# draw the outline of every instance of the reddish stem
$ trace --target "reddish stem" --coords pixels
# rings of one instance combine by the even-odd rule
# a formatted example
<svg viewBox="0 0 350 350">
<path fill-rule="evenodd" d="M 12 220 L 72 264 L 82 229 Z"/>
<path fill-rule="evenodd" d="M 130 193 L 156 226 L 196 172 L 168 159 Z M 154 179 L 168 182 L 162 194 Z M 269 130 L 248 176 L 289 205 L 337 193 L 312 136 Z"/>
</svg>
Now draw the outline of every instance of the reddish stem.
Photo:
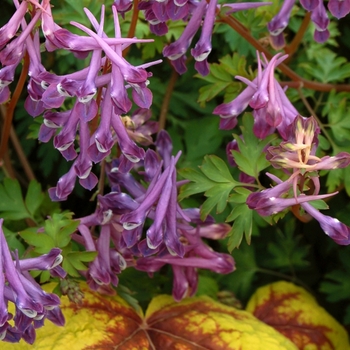
<svg viewBox="0 0 350 350">
<path fill-rule="evenodd" d="M 10 101 L 7 108 L 5 122 L 4 120 L 3 130 L 0 147 L 0 163 L 2 160 L 7 150 L 8 142 L 10 134 L 14 111 L 17 105 L 18 101 L 20 97 L 27 78 L 29 67 L 29 57 L 27 52 L 24 57 L 24 61 L 19 79 L 17 85 Z"/>
<path fill-rule="evenodd" d="M 285 61 L 286 64 L 291 59 L 293 55 L 297 50 L 307 29 L 310 22 L 311 14 L 311 12 L 308 12 L 305 16 L 300 27 L 291 43 L 285 48 L 285 52 L 290 56 Z"/>
<path fill-rule="evenodd" d="M 134 0 L 133 3 L 133 12 L 131 21 L 127 37 L 129 38 L 133 38 L 135 35 L 136 27 L 137 25 L 139 12 L 138 7 L 138 0 Z M 123 57 L 126 57 L 129 51 L 131 46 L 128 46 L 123 52 Z"/>
<path fill-rule="evenodd" d="M 294 82 L 295 82 L 299 88 L 303 87 L 318 91 L 328 92 L 332 90 L 341 91 L 350 91 L 350 85 L 346 84 L 335 84 L 321 83 L 308 80 L 301 77 L 285 64 L 281 63 L 277 68 L 288 77 Z M 264 53 L 267 58 L 271 59 L 273 55 L 262 45 L 259 41 L 252 37 L 248 30 L 242 24 L 238 22 L 235 18 L 223 15 L 219 15 L 219 22 L 225 23 L 227 24 L 238 33 L 252 45 L 260 52 Z M 287 84 L 290 86 L 293 84 Z"/>
</svg>

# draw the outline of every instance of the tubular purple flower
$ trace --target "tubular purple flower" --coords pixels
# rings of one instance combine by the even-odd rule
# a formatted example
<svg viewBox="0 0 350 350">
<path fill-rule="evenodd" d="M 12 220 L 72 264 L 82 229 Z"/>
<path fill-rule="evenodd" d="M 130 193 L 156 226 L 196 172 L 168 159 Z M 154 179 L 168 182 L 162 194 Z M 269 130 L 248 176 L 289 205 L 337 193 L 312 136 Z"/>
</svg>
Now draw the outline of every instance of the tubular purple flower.
<svg viewBox="0 0 350 350">
<path fill-rule="evenodd" d="M 176 1 L 167 1 L 166 6 L 166 12 L 169 18 L 174 21 L 182 19 L 185 19 L 189 14 L 190 10 L 189 1 L 185 0 L 180 0 Z"/>
<path fill-rule="evenodd" d="M 169 134 L 164 130 L 162 130 L 158 133 L 157 138 L 155 144 L 157 148 L 157 151 L 160 155 L 163 160 L 165 169 L 168 165 L 170 165 L 171 160 L 171 156 L 173 148 L 172 141 Z"/>
<path fill-rule="evenodd" d="M 165 224 L 166 228 L 164 232 L 164 242 L 167 248 L 171 255 L 175 256 L 184 257 L 185 251 L 183 244 L 181 243 L 179 235 L 177 229 L 177 223 L 176 219 L 177 219 L 176 215 L 179 208 L 177 201 L 176 173 L 176 169 L 174 169 L 172 176 L 173 185 L 171 189 L 171 194 L 169 202 L 169 209 L 166 214 L 165 220 Z"/>
<path fill-rule="evenodd" d="M 250 101 L 256 90 L 250 86 L 247 86 L 232 102 L 222 104 L 218 106 L 214 109 L 213 114 L 220 115 L 221 118 L 225 118 L 236 119 L 238 115 L 240 115 L 248 106 Z M 258 79 L 254 79 L 252 83 L 256 83 Z"/>
<path fill-rule="evenodd" d="M 267 26 L 271 36 L 275 37 L 280 35 L 287 26 L 289 21 L 291 12 L 295 2 L 295 0 L 284 0 L 282 4 L 281 8 L 277 15 L 269 22 Z"/>
<path fill-rule="evenodd" d="M 12 40 L 9 44 L 7 44 L 5 48 L 0 51 L 0 62 L 4 65 L 9 65 L 18 64 L 23 56 L 25 49 L 25 43 L 27 38 L 31 33 L 39 18 L 41 14 L 41 11 L 38 11 L 33 17 L 31 21 L 28 25 L 17 38 Z"/>
<path fill-rule="evenodd" d="M 145 155 L 145 151 L 141 148 L 136 145 L 130 138 L 127 132 L 125 127 L 122 122 L 120 115 L 112 115 L 111 124 L 117 136 L 119 146 L 124 155 L 128 158 L 131 162 L 136 163 L 143 159 Z"/>
<path fill-rule="evenodd" d="M 215 21 L 216 15 L 217 4 L 217 0 L 211 0 L 208 6 L 203 23 L 201 35 L 199 40 L 191 51 L 192 55 L 197 62 L 202 62 L 202 64 L 206 62 L 207 58 L 210 53 L 212 48 L 211 41 L 212 33 Z M 200 74 L 205 75 L 209 74 L 209 68 L 206 64 L 203 68 L 208 68 L 204 69 L 198 70 L 199 66 L 195 66 L 197 70 Z"/>
<path fill-rule="evenodd" d="M 333 239 L 337 244 L 342 245 L 350 245 L 350 228 L 341 222 L 337 219 L 329 216 L 324 215 L 321 213 L 310 204 L 308 203 L 304 203 L 300 205 L 305 209 L 305 211 L 308 213 L 315 219 L 319 222 L 321 227 L 327 235 Z"/>
<path fill-rule="evenodd" d="M 338 192 L 333 193 L 329 194 L 319 195 L 313 195 L 307 196 L 303 194 L 299 196 L 290 198 L 275 197 L 271 196 L 267 196 L 269 190 L 264 190 L 266 191 L 256 192 L 249 195 L 246 202 L 249 208 L 257 211 L 259 215 L 264 216 L 268 216 L 276 214 L 286 209 L 295 205 L 301 204 L 311 201 L 318 200 L 330 197 L 338 193 Z"/>
<path fill-rule="evenodd" d="M 4 26 L 0 28 L 0 50 L 14 37 L 20 25 L 22 19 L 23 19 L 28 7 L 28 3 L 24 0 L 17 9 L 11 18 Z"/>
<path fill-rule="evenodd" d="M 125 114 L 131 109 L 132 105 L 127 93 L 123 82 L 123 78 L 119 68 L 117 65 L 112 65 L 112 70 L 110 88 L 110 93 L 114 106 L 114 110 L 115 114 L 122 115 L 120 114 Z"/>
<path fill-rule="evenodd" d="M 38 257 L 25 259 L 19 261 L 19 269 L 22 270 L 50 270 L 54 268 L 60 264 L 62 262 L 63 258 L 61 254 L 61 249 L 57 248 L 52 248 L 49 253 L 43 255 Z"/>
<path fill-rule="evenodd" d="M 313 11 L 322 1 L 323 0 L 300 0 L 301 5 L 303 6 L 305 10 L 309 11 Z"/>
<path fill-rule="evenodd" d="M 137 209 L 129 213 L 125 214 L 121 216 L 120 221 L 123 225 L 124 229 L 129 230 L 133 229 L 138 226 L 142 225 L 147 216 L 149 211 L 158 199 L 168 178 L 173 170 L 173 165 L 168 167 L 167 167 L 159 178 L 154 178 L 150 184 L 144 196 L 144 199 Z M 175 163 L 178 158 L 178 156 L 177 159 L 172 161 Z"/>
<path fill-rule="evenodd" d="M 71 167 L 69 171 L 58 180 L 57 186 L 49 189 L 49 194 L 52 201 L 63 201 L 67 200 L 68 195 L 73 191 L 76 179 L 76 175 L 74 167 Z"/>
<path fill-rule="evenodd" d="M 94 38 L 106 55 L 112 62 L 112 63 L 117 65 L 120 69 L 125 80 L 130 83 L 141 83 L 147 81 L 147 72 L 142 69 L 138 69 L 128 63 L 124 58 L 120 56 L 100 37 L 92 31 L 84 26 L 76 22 L 72 22 L 70 23 L 85 32 L 93 38 Z"/>
<path fill-rule="evenodd" d="M 313 23 L 314 23 L 316 28 L 314 34 L 314 38 L 316 42 L 322 43 L 326 41 L 329 37 L 330 34 L 328 30 L 329 20 L 323 1 L 319 1 L 319 2 L 318 6 L 314 9 L 313 10 L 311 14 L 311 19 Z"/>
<path fill-rule="evenodd" d="M 119 14 L 124 18 L 126 12 L 127 12 L 131 9 L 133 5 L 133 1 L 131 0 L 114 0 L 112 6 L 115 7 Z"/>
<path fill-rule="evenodd" d="M 179 39 L 167 46 L 163 49 L 163 53 L 164 57 L 168 57 L 171 61 L 176 60 L 183 56 L 186 52 L 189 47 L 194 36 L 199 28 L 201 24 L 202 18 L 205 13 L 205 10 L 207 6 L 206 0 L 201 0 L 201 1 L 196 8 L 193 13 L 191 18 L 188 23 L 185 29 L 181 35 Z"/>
<path fill-rule="evenodd" d="M 328 8 L 332 15 L 338 19 L 345 17 L 350 11 L 350 0 L 329 0 L 328 4 Z"/>
</svg>

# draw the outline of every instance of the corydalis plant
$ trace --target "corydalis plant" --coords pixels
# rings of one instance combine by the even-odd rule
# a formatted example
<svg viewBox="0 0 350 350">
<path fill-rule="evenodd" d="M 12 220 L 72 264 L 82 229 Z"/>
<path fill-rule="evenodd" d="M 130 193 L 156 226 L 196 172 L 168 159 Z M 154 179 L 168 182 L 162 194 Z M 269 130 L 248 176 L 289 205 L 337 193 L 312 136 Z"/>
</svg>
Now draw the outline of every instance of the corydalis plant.
<svg viewBox="0 0 350 350">
<path fill-rule="evenodd" d="M 177 200 L 177 189 L 181 183 L 176 180 L 176 163 L 180 155 L 172 156 L 172 143 L 170 137 L 164 130 L 158 134 L 156 145 L 159 156 L 152 150 L 147 150 L 144 160 L 137 164 L 131 162 L 123 155 L 113 162 L 108 174 L 112 190 L 104 196 L 98 196 L 99 204 L 95 213 L 80 219 L 79 234 L 72 237 L 85 246 L 86 250 L 98 252 L 96 259 L 91 263 L 87 272 L 82 272 L 92 289 L 110 293 L 114 293 L 110 285 L 118 286 L 117 275 L 127 268 L 135 268 L 151 274 L 167 264 L 171 264 L 174 274 L 174 283 L 173 294 L 175 299 L 179 300 L 188 295 L 192 295 L 196 292 L 198 279 L 197 268 L 209 269 L 219 273 L 233 272 L 234 262 L 230 255 L 215 252 L 201 240 L 205 238 L 214 239 L 224 238 L 231 228 L 225 224 L 216 224 L 210 216 L 204 221 L 200 220 L 199 208 L 182 209 Z M 91 227 L 100 226 L 99 237 L 94 237 L 91 233 Z"/>
<path fill-rule="evenodd" d="M 237 124 L 237 118 L 248 106 L 253 109 L 254 123 L 253 131 L 256 136 L 262 139 L 271 134 L 277 130 L 283 138 L 287 137 L 286 132 L 287 128 L 293 121 L 298 114 L 297 111 L 287 97 L 284 90 L 275 78 L 274 73 L 275 68 L 289 56 L 277 54 L 268 62 L 265 56 L 262 55 L 263 61 L 261 61 L 259 53 L 257 53 L 258 63 L 258 70 L 257 77 L 252 81 L 240 76 L 234 77 L 248 85 L 233 101 L 219 105 L 214 109 L 213 113 L 220 116 L 220 128 L 227 130 L 233 129 Z"/>
<path fill-rule="evenodd" d="M 328 28 L 330 22 L 325 5 L 323 0 L 300 0 L 300 3 L 305 10 L 311 12 L 311 19 L 315 26 L 314 36 L 314 40 L 320 43 L 326 42 L 330 34 Z M 283 33 L 284 29 L 287 27 L 293 7 L 295 3 L 295 0 L 284 0 L 282 4 L 281 8 L 278 14 L 269 22 L 268 26 L 272 43 L 275 48 L 279 49 L 285 46 L 285 41 Z M 330 0 L 328 3 L 328 8 L 332 15 L 338 19 L 346 16 L 350 11 L 350 0 Z"/>
<path fill-rule="evenodd" d="M 49 270 L 53 276 L 65 278 L 65 273 L 59 265 L 62 261 L 61 249 L 56 248 L 52 249 L 49 253 L 35 258 L 25 259 L 20 260 L 16 251 L 12 256 L 8 246 L 6 240 L 2 227 L 3 219 L 0 219 L 0 321 L 0 339 L 10 342 L 18 342 L 22 339 L 32 345 L 35 339 L 35 329 L 43 326 L 45 318 L 56 324 L 62 326 L 64 325 L 64 317 L 59 307 L 60 301 L 57 295 L 43 291 L 41 287 L 32 277 L 29 273 L 30 270 Z M 9 303 L 13 303 L 15 311 L 13 315 L 8 309 Z"/>
<path fill-rule="evenodd" d="M 216 16 L 220 8 L 217 3 L 217 0 L 211 0 L 208 5 L 207 0 L 201 0 L 200 2 L 196 3 L 186 27 L 178 40 L 170 44 L 163 49 L 163 56 L 168 57 L 175 70 L 180 74 L 187 72 L 186 63 L 186 53 L 191 44 L 194 37 L 201 26 L 202 28 L 200 38 L 193 49 L 191 49 L 191 54 L 195 60 L 195 69 L 203 76 L 209 74 L 209 67 L 207 62 L 207 58 L 211 51 L 212 47 L 211 39 Z M 231 8 L 225 13 L 228 15 L 234 12 L 271 4 L 272 3 L 242 3 L 238 4 L 225 4 L 221 6 Z"/>
<path fill-rule="evenodd" d="M 342 245 L 346 245 L 350 244 L 350 228 L 334 218 L 321 214 L 316 208 L 312 206 L 312 201 L 321 200 L 337 194 L 337 192 L 334 193 L 319 195 L 320 189 L 319 170 L 330 170 L 344 168 L 350 164 L 350 153 L 342 152 L 334 156 L 326 156 L 319 158 L 316 154 L 318 143 L 319 128 L 316 121 L 313 117 L 307 118 L 297 116 L 288 131 L 288 137 L 286 141 L 281 142 L 279 146 L 272 146 L 267 149 L 267 158 L 275 168 L 282 169 L 289 177 L 287 180 L 283 181 L 274 175 L 267 174 L 276 184 L 274 187 L 250 194 L 247 199 L 247 205 L 252 209 L 256 210 L 261 216 L 268 216 L 276 214 L 288 208 L 293 207 L 302 208 L 307 213 L 317 220 L 326 234 L 332 238 L 335 242 Z"/>
<path fill-rule="evenodd" d="M 46 142 L 53 138 L 55 148 L 60 151 L 67 161 L 75 160 L 69 172 L 59 179 L 57 186 L 50 190 L 50 195 L 53 200 L 65 200 L 73 189 L 77 178 L 83 187 L 90 190 L 96 186 L 98 180 L 95 174 L 91 171 L 94 163 L 99 163 L 109 155 L 113 146 L 117 145 L 123 154 L 135 163 L 145 156 L 145 151 L 134 142 L 141 138 L 131 137 L 121 118 L 121 114 L 126 114 L 133 107 L 126 90 L 131 89 L 134 103 L 142 108 L 148 109 L 152 103 L 152 92 L 147 88 L 151 74 L 146 71 L 147 67 L 160 61 L 135 67 L 126 61 L 122 54 L 123 50 L 132 43 L 149 42 L 149 40 L 122 38 L 116 8 L 112 7 L 114 16 L 115 36 L 109 39 L 104 32 L 104 7 L 102 5 L 100 23 L 89 10 L 84 9 L 95 31 L 75 22 L 71 23 L 88 35 L 85 36 L 73 34 L 55 23 L 52 15 L 50 2 L 46 0 L 39 3 L 33 1 L 32 18 L 28 24 L 24 16 L 28 7 L 27 2 L 14 1 L 17 11 L 8 24 L 0 29 L 0 43 L 3 48 L 0 52 L 0 60 L 3 67 L 0 71 L 0 100 L 5 101 L 9 96 L 8 85 L 13 81 L 15 69 L 25 54 L 29 62 L 29 73 L 28 96 L 25 102 L 26 111 L 34 117 L 44 114 L 44 121 L 39 133 L 39 141 Z M 78 58 L 84 58 L 91 52 L 90 66 L 78 71 L 62 76 L 47 72 L 41 61 L 39 34 L 37 26 L 41 19 L 41 28 L 45 38 L 45 47 L 50 51 L 61 49 L 71 51 Z M 64 104 L 67 99 L 73 99 L 73 108 L 65 111 Z M 22 31 L 15 39 L 14 34 L 22 26 Z M 93 122 L 96 128 L 91 136 L 90 129 Z M 143 128 L 146 133 L 145 138 L 150 138 L 150 132 Z"/>
</svg>

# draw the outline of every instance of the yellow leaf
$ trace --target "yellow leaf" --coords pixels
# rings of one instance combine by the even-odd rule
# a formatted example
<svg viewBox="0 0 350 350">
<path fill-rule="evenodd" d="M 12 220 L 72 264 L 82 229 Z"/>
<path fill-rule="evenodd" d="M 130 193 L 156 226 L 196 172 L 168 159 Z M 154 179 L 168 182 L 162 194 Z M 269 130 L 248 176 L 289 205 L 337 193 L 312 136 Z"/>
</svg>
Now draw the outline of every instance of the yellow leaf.
<svg viewBox="0 0 350 350">
<path fill-rule="evenodd" d="M 325 309 L 318 305 L 314 297 L 302 288 L 290 283 L 281 281 L 259 288 L 249 301 L 246 309 L 259 319 L 269 325 L 273 327 L 296 344 L 298 349 L 309 350 L 346 350 L 350 349 L 349 341 L 347 332 Z"/>
<path fill-rule="evenodd" d="M 117 296 L 111 297 L 100 295 L 89 290 L 85 283 L 81 287 L 85 295 L 83 303 L 80 307 L 69 301 L 67 297 L 62 297 L 62 311 L 66 319 L 66 327 L 57 327 L 47 320 L 44 327 L 37 329 L 37 338 L 33 346 L 29 345 L 22 341 L 18 344 L 1 343 L 1 350 L 97 350 L 101 349 L 130 350 L 193 350 L 197 349 L 226 350 L 297 350 L 294 344 L 271 327 L 258 320 L 248 312 L 232 308 L 214 301 L 207 297 L 199 297 L 186 299 L 179 303 L 175 302 L 171 296 L 158 296 L 152 300 L 146 312 L 145 317 L 137 313 L 123 300 Z"/>
</svg>

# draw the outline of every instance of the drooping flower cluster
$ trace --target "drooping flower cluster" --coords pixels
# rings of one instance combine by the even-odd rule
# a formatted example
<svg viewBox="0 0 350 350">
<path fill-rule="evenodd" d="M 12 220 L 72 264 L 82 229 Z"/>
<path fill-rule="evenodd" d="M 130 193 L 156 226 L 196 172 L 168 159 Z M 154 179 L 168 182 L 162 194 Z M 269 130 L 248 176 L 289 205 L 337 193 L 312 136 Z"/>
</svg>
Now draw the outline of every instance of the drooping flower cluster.
<svg viewBox="0 0 350 350">
<path fill-rule="evenodd" d="M 209 67 L 207 62 L 207 58 L 212 49 L 211 38 L 217 12 L 221 9 L 217 0 L 206 1 L 184 0 L 179 1 L 169 0 L 160 1 L 156 0 L 145 1 L 143 0 L 138 3 L 138 8 L 144 12 L 145 19 L 149 22 L 151 31 L 155 34 L 160 36 L 165 35 L 168 31 L 167 20 L 175 21 L 182 20 L 189 21 L 180 38 L 163 49 L 163 55 L 168 58 L 175 69 L 180 74 L 187 72 L 186 63 L 186 53 L 190 46 L 195 35 L 202 26 L 200 38 L 193 49 L 191 49 L 191 54 L 195 60 L 195 69 L 203 76 L 209 74 Z M 239 11 L 272 4 L 269 2 L 264 3 L 258 2 L 250 2 L 244 3 L 224 4 L 220 6 L 229 8 L 226 15 Z M 131 9 L 131 1 L 127 0 L 125 1 L 115 1 L 114 6 L 120 11 L 125 12 Z"/>
<path fill-rule="evenodd" d="M 111 192 L 103 196 L 99 196 L 99 209 L 93 214 L 80 219 L 79 231 L 81 235 L 74 235 L 74 239 L 85 246 L 86 250 L 99 252 L 96 258 L 92 263 L 85 275 L 91 288 L 97 290 L 112 293 L 111 285 L 117 286 L 118 282 L 117 274 L 127 267 L 131 267 L 152 273 L 158 270 L 166 264 L 170 264 L 174 272 L 174 285 L 173 294 L 175 299 L 179 300 L 188 295 L 195 293 L 197 285 L 197 268 L 203 268 L 222 273 L 228 273 L 234 270 L 234 262 L 230 255 L 215 252 L 202 241 L 202 237 L 214 239 L 223 238 L 228 232 L 230 228 L 227 224 L 215 224 L 214 220 L 210 217 L 204 222 L 199 219 L 199 209 L 182 209 L 177 201 L 177 189 L 179 184 L 176 180 L 176 163 L 181 155 L 171 156 L 172 144 L 169 135 L 163 130 L 158 136 L 156 143 L 157 151 L 161 158 L 153 151 L 148 148 L 144 160 L 138 164 L 134 164 L 123 155 L 113 163 L 108 175 L 112 188 Z M 90 227 L 98 225 L 102 226 L 98 238 L 91 235 Z M 138 176 L 144 180 L 137 180 Z M 142 182 L 147 183 L 145 188 Z"/>
<path fill-rule="evenodd" d="M 256 78 L 252 81 L 240 76 L 234 77 L 248 85 L 233 101 L 219 105 L 214 109 L 213 113 L 221 116 L 220 124 L 220 128 L 228 130 L 234 128 L 237 124 L 237 117 L 249 106 L 253 109 L 254 123 L 253 131 L 256 136 L 262 139 L 277 130 L 284 139 L 287 137 L 286 132 L 287 128 L 294 120 L 298 113 L 285 94 L 285 92 L 278 82 L 274 77 L 274 69 L 284 60 L 289 56 L 286 55 L 276 54 L 269 63 L 263 55 L 263 63 L 258 53 L 258 73 Z"/>
<path fill-rule="evenodd" d="M 195 35 L 202 25 L 202 29 L 200 37 L 194 48 L 191 50 L 191 54 L 196 61 L 195 68 L 203 77 L 209 73 L 209 66 L 207 60 L 207 58 L 212 49 L 211 38 L 217 12 L 219 8 L 218 7 L 217 0 L 211 0 L 208 5 L 207 0 L 202 0 L 196 4 L 192 12 L 188 23 L 180 38 L 163 49 L 163 56 L 168 57 L 175 69 L 180 74 L 186 73 L 186 53 Z M 231 7 L 229 11 L 227 11 L 227 15 L 234 12 L 271 4 L 271 3 L 242 3 L 238 4 L 226 4 L 221 6 Z M 153 1 L 159 5 L 164 3 L 162 2 Z M 171 0 L 167 2 L 173 2 Z"/>
<path fill-rule="evenodd" d="M 10 21 L 0 31 L 0 61 L 3 67 L 0 71 L 0 102 L 7 100 L 9 96 L 8 86 L 13 79 L 15 70 L 21 59 L 27 54 L 29 61 L 29 73 L 28 96 L 25 102 L 26 111 L 33 117 L 43 114 L 44 121 L 39 134 L 39 141 L 47 142 L 53 137 L 55 146 L 68 161 L 74 160 L 72 168 L 59 181 L 56 187 L 50 190 L 52 200 L 65 200 L 74 187 L 76 177 L 84 188 L 91 190 L 97 183 L 97 176 L 91 172 L 93 164 L 102 161 L 110 152 L 113 145 L 117 144 L 124 155 L 134 162 L 144 158 L 145 152 L 132 139 L 121 117 L 131 109 L 132 103 L 127 94 L 127 89 L 131 89 L 133 101 L 141 108 L 148 109 L 152 102 L 152 92 L 147 88 L 151 74 L 146 71 L 147 67 L 158 62 L 136 66 L 131 65 L 122 57 L 122 51 L 132 43 L 149 41 L 121 37 L 117 12 L 113 6 L 115 30 L 114 38 L 108 38 L 104 32 L 104 6 L 102 6 L 100 24 L 88 9 L 84 9 L 95 31 L 77 23 L 71 23 L 88 35 L 86 36 L 75 35 L 57 25 L 53 19 L 49 0 L 43 0 L 40 4 L 35 1 L 31 21 L 27 23 L 24 16 L 28 8 L 28 2 L 24 1 L 20 4 L 14 0 L 17 10 Z M 45 38 L 45 46 L 48 51 L 59 49 L 70 50 L 77 58 L 84 58 L 92 52 L 89 66 L 79 71 L 63 76 L 59 76 L 47 71 L 41 63 L 39 35 L 36 25 L 41 19 L 41 28 Z M 59 110 L 68 99 L 74 100 L 71 109 Z M 98 126 L 90 136 L 92 119 L 100 119 L 94 125 Z M 21 25 L 23 31 L 14 39 L 15 34 Z M 148 131 L 144 130 L 149 136 L 154 130 L 153 124 Z"/>
<path fill-rule="evenodd" d="M 35 338 L 35 329 L 43 326 L 45 318 L 56 324 L 62 326 L 64 325 L 64 317 L 59 307 L 60 301 L 57 295 L 43 291 L 29 273 L 30 270 L 49 270 L 52 276 L 64 278 L 66 274 L 59 265 L 62 261 L 61 249 L 55 248 L 47 254 L 34 258 L 19 260 L 17 253 L 11 256 L 2 227 L 4 219 L 0 219 L 0 327 L 0 340 L 4 340 L 10 342 L 18 342 L 22 339 L 33 345 Z M 14 304 L 14 315 L 9 310 L 9 304 Z"/>
<path fill-rule="evenodd" d="M 273 175 L 269 174 L 267 175 L 278 184 L 274 187 L 250 194 L 247 200 L 247 205 L 252 209 L 256 210 L 260 215 L 265 216 L 273 215 L 293 206 L 297 206 L 302 208 L 310 215 L 318 221 L 325 233 L 333 239 L 337 244 L 346 245 L 350 244 L 350 228 L 336 219 L 322 214 L 314 207 L 309 202 L 330 197 L 337 193 L 319 195 L 320 185 L 318 171 L 345 168 L 350 164 L 350 153 L 342 152 L 335 156 L 325 156 L 321 158 L 316 156 L 316 152 L 318 141 L 319 128 L 316 121 L 313 117 L 307 118 L 297 116 L 292 124 L 288 129 L 288 136 L 287 141 L 283 141 L 279 146 L 272 146 L 267 149 L 267 158 L 275 168 L 281 168 L 290 176 L 285 182 Z"/>
<path fill-rule="evenodd" d="M 311 12 L 311 19 L 315 26 L 314 36 L 314 40 L 320 43 L 324 42 L 328 39 L 330 34 L 328 28 L 329 20 L 325 5 L 322 0 L 300 0 L 300 3 L 305 10 Z M 284 0 L 282 4 L 281 8 L 278 14 L 269 22 L 268 27 L 270 33 L 273 46 L 278 49 L 283 47 L 285 43 L 283 32 L 287 26 L 289 21 L 292 9 L 295 3 L 295 0 Z M 350 11 L 350 0 L 329 0 L 328 4 L 328 8 L 332 15 L 338 19 L 346 16 Z"/>
</svg>

